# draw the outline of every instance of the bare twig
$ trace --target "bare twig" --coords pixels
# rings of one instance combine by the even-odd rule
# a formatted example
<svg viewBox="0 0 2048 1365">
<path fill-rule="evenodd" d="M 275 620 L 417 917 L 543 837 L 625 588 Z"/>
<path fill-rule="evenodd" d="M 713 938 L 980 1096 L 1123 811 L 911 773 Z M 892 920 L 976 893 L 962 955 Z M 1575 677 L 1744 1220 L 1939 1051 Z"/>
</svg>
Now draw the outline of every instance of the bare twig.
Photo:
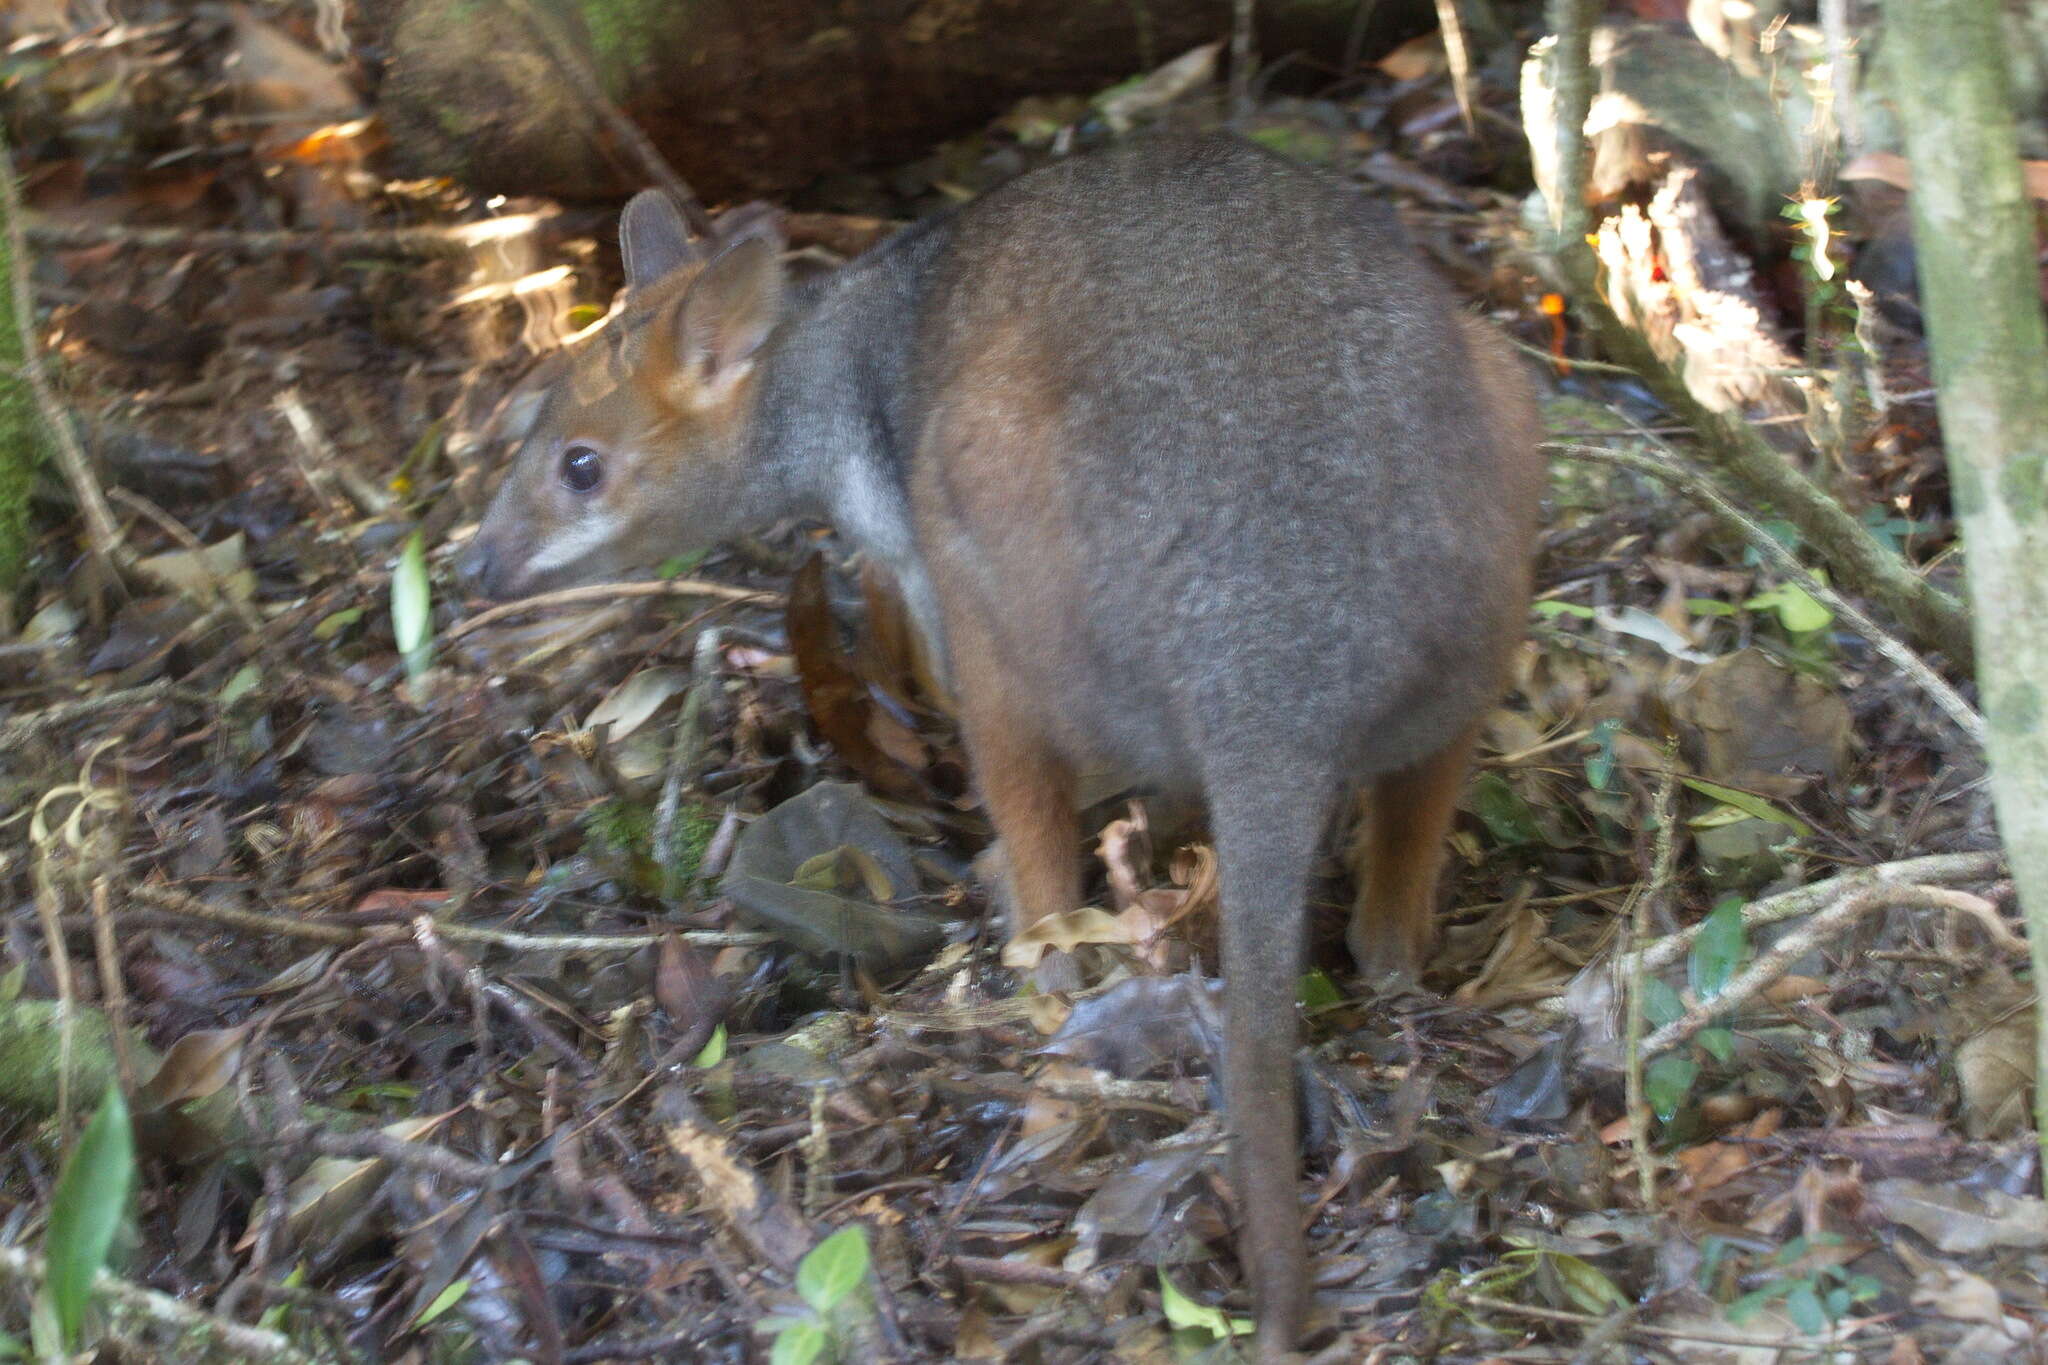
<svg viewBox="0 0 2048 1365">
<path fill-rule="evenodd" d="M 114 935 L 114 917 L 109 911 L 109 879 L 103 875 L 94 878 L 91 895 L 94 946 L 99 970 L 103 1003 L 110 1025 L 110 1039 L 118 1076 L 124 1093 L 133 1094 L 140 1082 L 132 1052 L 129 1028 L 129 1004 L 126 992 L 120 952 Z"/>
<path fill-rule="evenodd" d="M 1641 954 L 1629 953 L 1623 960 L 1631 964 L 1628 980 L 1628 1005 L 1625 1021 L 1626 1103 L 1642 1208 L 1652 1212 L 1656 1207 L 1656 1158 L 1652 1138 L 1651 1110 L 1645 1086 L 1643 1032 L 1646 1020 L 1645 987 L 1649 975 Z M 1649 942 L 1652 913 L 1668 895 L 1677 861 L 1675 770 L 1669 766 L 1670 750 L 1667 745 L 1667 767 L 1659 778 L 1655 801 L 1657 820 L 1649 888 L 1632 898 L 1631 945 Z"/>
<path fill-rule="evenodd" d="M 298 463 L 312 491 L 347 515 L 349 502 L 366 517 L 388 516 L 395 503 L 388 493 L 357 473 L 350 462 L 341 458 L 313 413 L 308 409 L 296 387 L 284 389 L 275 399 L 275 406 L 291 428 L 304 457 Z"/>
<path fill-rule="evenodd" d="M 595 584 L 556 590 L 492 607 L 449 627 L 441 636 L 442 642 L 450 642 L 512 615 L 547 607 L 613 600 L 625 597 L 667 596 L 690 596 L 713 597 L 741 603 L 772 604 L 779 600 L 774 594 L 695 579 Z"/>
<path fill-rule="evenodd" d="M 1457 7 L 1457 0 L 1435 0 L 1435 7 L 1454 93 L 1467 134 L 1475 134 L 1474 103 L 1472 96 L 1470 51 L 1463 23 Z"/>
<path fill-rule="evenodd" d="M 1549 0 L 1546 8 L 1551 32 L 1556 36 L 1549 54 L 1552 88 L 1555 93 L 1555 170 L 1550 219 L 1561 250 L 1575 242 L 1582 242 L 1591 225 L 1585 201 L 1586 170 L 1588 151 L 1584 130 L 1592 99 L 1591 34 L 1594 19 L 1602 7 L 1600 0 Z"/>
</svg>

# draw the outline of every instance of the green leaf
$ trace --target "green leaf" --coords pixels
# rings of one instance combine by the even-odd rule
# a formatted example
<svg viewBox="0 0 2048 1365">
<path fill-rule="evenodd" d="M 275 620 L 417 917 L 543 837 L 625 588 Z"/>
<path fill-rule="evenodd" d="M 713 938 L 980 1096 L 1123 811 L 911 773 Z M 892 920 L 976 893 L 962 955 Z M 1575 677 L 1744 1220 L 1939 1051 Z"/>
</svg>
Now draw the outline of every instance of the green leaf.
<svg viewBox="0 0 2048 1365">
<path fill-rule="evenodd" d="M 1541 599 L 1532 603 L 1533 610 L 1545 619 L 1568 615 L 1584 619 L 1595 619 L 1598 613 L 1592 608 L 1582 604 L 1554 599 Z"/>
<path fill-rule="evenodd" d="M 0 1005 L 9 1004 L 19 997 L 25 983 L 26 959 L 17 962 L 4 973 L 0 973 Z"/>
<path fill-rule="evenodd" d="M 1784 1296 L 1791 1285 L 1785 1281 L 1777 1281 L 1744 1295 L 1727 1306 L 1725 1314 L 1731 1323 L 1742 1325 L 1773 1301 Z"/>
<path fill-rule="evenodd" d="M 230 706 L 257 686 L 261 680 L 261 670 L 252 663 L 245 665 L 236 672 L 221 689 L 218 700 L 223 707 Z"/>
<path fill-rule="evenodd" d="M 840 1229 L 814 1246 L 799 1263 L 795 1286 L 803 1300 L 821 1314 L 828 1312 L 865 1281 L 869 1268 L 869 1251 L 865 1228 L 858 1224 L 851 1224 Z"/>
<path fill-rule="evenodd" d="M 367 610 L 361 606 L 354 606 L 337 611 L 325 617 L 314 626 L 311 633 L 316 640 L 326 641 L 338 635 L 350 626 L 361 620 Z"/>
<path fill-rule="evenodd" d="M 392 613 L 394 634 L 409 678 L 416 681 L 431 666 L 433 641 L 431 610 L 431 591 L 426 567 L 423 534 L 416 530 L 407 539 L 394 570 L 392 581 Z"/>
<path fill-rule="evenodd" d="M 656 568 L 657 576 L 665 580 L 683 577 L 694 571 L 703 562 L 707 552 L 702 549 L 664 559 Z"/>
<path fill-rule="evenodd" d="M 1738 608 L 1732 604 L 1715 599 L 1703 598 L 1688 598 L 1685 602 L 1686 610 L 1693 615 L 1711 617 L 1730 617 L 1737 614 Z"/>
<path fill-rule="evenodd" d="M 445 1287 L 419 1316 L 415 1326 L 424 1326 L 443 1314 L 458 1303 L 468 1291 L 470 1284 L 469 1278 L 460 1278 Z"/>
<path fill-rule="evenodd" d="M 1220 1309 L 1199 1303 L 1183 1295 L 1168 1277 L 1162 1267 L 1158 1273 L 1164 1314 L 1170 1326 L 1176 1329 L 1189 1329 L 1203 1331 L 1216 1340 L 1250 1334 L 1255 1326 L 1249 1318 L 1231 1318 Z"/>
<path fill-rule="evenodd" d="M 1809 1335 L 1818 1335 L 1828 1331 L 1829 1319 L 1811 1280 L 1801 1280 L 1793 1286 L 1785 1296 L 1785 1304 L 1788 1315 L 1801 1331 Z"/>
<path fill-rule="evenodd" d="M 1790 1266 L 1805 1256 L 1812 1247 L 1808 1238 L 1804 1236 L 1795 1236 L 1776 1251 L 1773 1256 L 1773 1264 L 1780 1266 Z"/>
<path fill-rule="evenodd" d="M 1297 982 L 1297 997 L 1300 1004 L 1311 1009 L 1328 1007 L 1342 1003 L 1344 997 L 1327 974 L 1318 968 L 1302 975 Z"/>
<path fill-rule="evenodd" d="M 1787 631 L 1795 635 L 1809 633 L 1825 628 L 1833 621 L 1832 612 L 1797 583 L 1787 583 L 1745 600 L 1744 607 L 1754 611 L 1773 610 Z"/>
<path fill-rule="evenodd" d="M 1809 825 L 1763 798 L 1747 792 L 1692 777 L 1680 778 L 1683 785 L 1724 805 L 1732 807 L 1749 816 L 1791 828 L 1801 839 L 1813 833 Z"/>
<path fill-rule="evenodd" d="M 721 1023 L 714 1027 L 713 1033 L 704 1046 L 692 1060 L 691 1065 L 697 1068 L 706 1069 L 716 1066 L 725 1058 L 728 1046 L 728 1037 L 725 1025 Z"/>
<path fill-rule="evenodd" d="M 1863 1274 L 1856 1274 L 1848 1277 L 1844 1282 L 1844 1286 L 1851 1296 L 1853 1302 L 1864 1302 L 1877 1297 L 1883 1291 L 1882 1283 L 1874 1277 Z"/>
<path fill-rule="evenodd" d="M 1660 977 L 1650 976 L 1644 980 L 1642 1007 L 1645 1019 L 1654 1027 L 1660 1028 L 1682 1017 L 1686 1011 L 1684 1003 L 1676 990 Z"/>
<path fill-rule="evenodd" d="M 117 1085 L 110 1085 L 106 1097 L 67 1159 L 52 1200 L 44 1245 L 48 1271 L 46 1287 L 65 1349 L 76 1348 L 95 1276 L 103 1268 L 127 1204 L 135 1176 L 134 1142 L 127 1105 Z"/>
<path fill-rule="evenodd" d="M 282 1330 L 291 1313 L 291 1303 L 277 1302 L 264 1309 L 260 1315 L 258 1325 L 272 1331 Z M 296 1263 L 281 1283 L 285 1289 L 296 1289 L 305 1287 L 306 1271 L 304 1262 Z"/>
<path fill-rule="evenodd" d="M 1683 1107 L 1698 1073 L 1698 1064 L 1691 1057 L 1678 1053 L 1666 1053 L 1652 1060 L 1645 1070 L 1644 1085 L 1645 1097 L 1660 1120 L 1667 1123 L 1673 1120 Z"/>
<path fill-rule="evenodd" d="M 770 1356 L 771 1365 L 810 1365 L 821 1358 L 829 1345 L 829 1338 L 824 1328 L 816 1322 L 797 1322 L 785 1327 L 776 1338 Z"/>
<path fill-rule="evenodd" d="M 1740 895 L 1723 895 L 1704 922 L 1695 938 L 1688 962 L 1689 979 L 1695 998 L 1706 1003 L 1719 995 L 1746 958 L 1747 946 L 1743 918 L 1744 900 Z"/>
<path fill-rule="evenodd" d="M 1595 747 L 1595 752 L 1585 760 L 1585 771 L 1589 785 L 1596 791 L 1605 791 L 1612 776 L 1616 762 L 1614 739 L 1619 727 L 1619 720 L 1611 718 L 1598 722 L 1592 729 L 1589 740 Z"/>
<path fill-rule="evenodd" d="M 1475 810 L 1498 842 L 1508 846 L 1524 845 L 1538 842 L 1539 832 L 1528 806 L 1499 773 L 1486 773 L 1473 784 L 1472 795 Z"/>
<path fill-rule="evenodd" d="M 1597 1315 L 1628 1306 L 1629 1300 L 1605 1273 L 1581 1258 L 1563 1253 L 1553 1253 L 1550 1258 L 1566 1296 L 1583 1312 Z"/>
<path fill-rule="evenodd" d="M 1727 1028 L 1703 1028 L 1698 1034 L 1695 1041 L 1718 1061 L 1726 1065 L 1733 1061 L 1734 1051 L 1734 1036 Z"/>
</svg>

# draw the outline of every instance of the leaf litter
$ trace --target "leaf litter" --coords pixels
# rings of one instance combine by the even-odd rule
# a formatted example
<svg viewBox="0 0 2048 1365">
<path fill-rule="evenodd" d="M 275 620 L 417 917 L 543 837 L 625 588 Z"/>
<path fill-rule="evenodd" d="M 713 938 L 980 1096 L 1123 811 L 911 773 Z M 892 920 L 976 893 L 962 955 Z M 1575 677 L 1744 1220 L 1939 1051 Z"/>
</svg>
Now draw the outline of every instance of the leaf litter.
<svg viewBox="0 0 2048 1365">
<path fill-rule="evenodd" d="M 0 1187 L 17 1208 L 44 1206 L 57 1149 L 49 1003 L 61 987 L 33 904 L 56 905 L 90 1041 L 71 1058 L 73 1106 L 124 1072 L 136 1098 L 143 1186 L 130 1276 L 368 1360 L 430 1344 L 446 1358 L 745 1358 L 777 1315 L 828 1302 L 806 1255 L 836 1229 L 864 1228 L 881 1339 L 893 1358 L 1225 1359 L 1248 1307 L 1229 1247 L 1234 1205 L 1216 1103 L 1215 858 L 1196 825 L 1131 791 L 1099 792 L 1091 904 L 1009 939 L 973 864 L 988 845 L 943 686 L 888 586 L 811 528 L 777 528 L 689 567 L 729 591 L 603 596 L 462 632 L 437 549 L 423 600 L 402 555 L 473 520 L 540 335 L 512 287 L 450 312 L 438 302 L 479 284 L 460 262 L 193 249 L 179 259 L 70 247 L 48 253 L 64 301 L 41 323 L 85 395 L 127 396 L 93 426 L 113 477 L 191 535 L 138 513 L 133 538 L 167 581 L 229 594 L 216 613 L 167 596 L 109 607 L 53 536 L 39 552 L 19 649 L 0 647 L 0 882 L 9 892 L 0 960 Z M 1349 888 L 1336 858 L 1317 886 L 1304 1077 L 1308 1197 L 1328 1358 L 1559 1359 L 1621 1339 L 1641 1360 L 2016 1359 L 2041 1350 L 2048 1221 L 2026 1125 L 2035 1020 L 1987 915 L 2010 917 L 1976 756 L 1811 596 L 1624 469 L 1560 463 L 1539 567 L 1540 609 L 1453 837 L 1453 903 L 1422 993 L 1355 995 L 1340 941 Z M 31 149 L 29 200 L 52 225 L 153 217 L 184 229 L 243 228 L 234 196 L 334 228 L 535 214 L 534 273 L 573 260 L 579 307 L 602 309 L 611 280 L 575 242 L 602 227 L 537 203 L 481 207 L 447 184 L 363 185 L 377 145 L 350 77 L 288 23 L 244 11 L 190 28 L 139 23 L 115 67 L 82 48 L 53 56 L 37 127 L 115 116 L 111 141 L 50 140 Z M 1267 96 L 1254 135 L 1289 154 L 1359 161 L 1467 292 L 1538 351 L 1555 341 L 1488 175 L 1512 139 L 1485 120 L 1463 127 L 1441 49 L 1424 42 L 1343 102 Z M 1853 469 L 1923 559 L 1949 537 L 1925 404 L 1900 403 Z M 1788 934 L 1840 898 L 1808 892 L 1836 871 L 1906 860 L 1980 908 L 1876 903 L 1810 944 Z M 1202 49 L 1096 101 L 1106 123 L 1181 118 L 1213 93 L 1215 52 Z M 1090 118 L 1085 102 L 1044 101 L 928 166 L 1014 168 Z M 279 116 L 258 143 L 188 121 L 209 154 L 145 175 L 145 149 L 173 106 L 227 109 L 236 87 Z M 1552 386 L 1557 434 L 1628 433 L 1636 395 L 1583 369 Z M 1645 1077 L 1655 1117 L 1628 1114 L 1629 1010 L 1647 1030 L 1703 1018 Z M 1677 875 L 1655 883 L 1655 797 L 1675 773 Z M 1795 952 L 1753 993 L 1732 990 L 1743 968 L 1788 942 Z M 1073 989 L 1030 989 L 1048 953 Z M 906 210 L 937 192 L 898 176 Z M 1639 896 L 1654 944 L 1630 936 Z"/>
</svg>

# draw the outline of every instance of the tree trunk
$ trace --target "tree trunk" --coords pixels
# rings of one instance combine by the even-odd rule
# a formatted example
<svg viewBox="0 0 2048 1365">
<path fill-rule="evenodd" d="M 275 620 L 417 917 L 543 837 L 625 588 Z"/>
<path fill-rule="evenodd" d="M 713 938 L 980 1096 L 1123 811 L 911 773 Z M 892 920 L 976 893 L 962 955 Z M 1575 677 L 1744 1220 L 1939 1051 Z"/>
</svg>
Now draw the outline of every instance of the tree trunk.
<svg viewBox="0 0 2048 1365">
<path fill-rule="evenodd" d="M 576 40 L 607 90 L 706 201 L 783 194 L 825 173 L 912 159 L 941 139 L 974 129 L 1025 96 L 1095 91 L 1232 32 L 1232 0 L 615 0 L 538 0 Z M 643 172 L 593 121 L 555 71 L 514 7 L 497 0 L 406 0 L 390 36 L 390 61 L 379 101 L 401 159 L 418 172 L 451 175 L 478 189 L 584 198 L 615 197 L 647 183 Z M 1362 15 L 1368 54 L 1435 25 L 1428 0 L 1258 0 L 1257 48 L 1271 59 L 1299 53 L 1307 70 L 1333 74 Z"/>
<path fill-rule="evenodd" d="M 2037 995 L 2036 1109 L 2038 1134 L 2048 1143 L 2048 1028 L 2041 1027 L 2048 995 L 2048 668 L 2048 334 L 2038 290 L 2034 219 L 2022 181 L 2012 97 L 1997 10 L 1982 0 L 1887 0 L 1894 40 L 1916 56 L 1892 92 L 1903 120 L 1915 180 L 1911 198 L 1922 301 L 1954 501 L 1962 525 L 1977 644 L 1977 676 L 1988 727 L 1993 796 L 2002 835 L 2028 922 Z"/>
</svg>

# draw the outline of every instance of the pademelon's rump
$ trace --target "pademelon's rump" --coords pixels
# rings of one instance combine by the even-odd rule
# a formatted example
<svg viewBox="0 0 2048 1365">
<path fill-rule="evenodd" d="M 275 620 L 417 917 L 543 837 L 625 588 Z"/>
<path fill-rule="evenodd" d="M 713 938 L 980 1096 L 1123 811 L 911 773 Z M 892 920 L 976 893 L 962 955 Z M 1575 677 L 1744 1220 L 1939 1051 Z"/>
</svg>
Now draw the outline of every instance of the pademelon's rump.
<svg viewBox="0 0 2048 1365">
<path fill-rule="evenodd" d="M 1295 1342 L 1310 1307 L 1300 1223 L 1293 1060 L 1306 883 L 1330 807 L 1355 790 L 1368 805 L 1355 850 L 1364 870 L 1348 942 L 1369 974 L 1413 974 L 1427 948 L 1443 844 L 1479 717 L 1495 698 L 1524 613 L 1540 469 L 1528 383 L 1511 353 L 1453 300 L 1386 211 L 1344 184 L 1231 137 L 1149 136 L 1049 166 L 902 233 L 835 274 L 798 283 L 784 278 L 775 215 L 749 205 L 697 243 L 662 196 L 637 197 L 623 220 L 629 294 L 615 342 L 589 347 L 554 386 L 462 563 L 472 582 L 494 597 L 601 578 L 788 516 L 821 517 L 893 574 L 950 672 L 978 788 L 1004 846 L 1004 899 L 1018 928 L 1081 903 L 1075 771 L 1108 759 L 1138 783 L 1196 794 L 1207 802 L 1221 866 L 1228 1015 L 1223 1069 L 1242 1221 L 1240 1257 L 1259 1306 L 1261 1352 L 1274 1357 Z"/>
</svg>

